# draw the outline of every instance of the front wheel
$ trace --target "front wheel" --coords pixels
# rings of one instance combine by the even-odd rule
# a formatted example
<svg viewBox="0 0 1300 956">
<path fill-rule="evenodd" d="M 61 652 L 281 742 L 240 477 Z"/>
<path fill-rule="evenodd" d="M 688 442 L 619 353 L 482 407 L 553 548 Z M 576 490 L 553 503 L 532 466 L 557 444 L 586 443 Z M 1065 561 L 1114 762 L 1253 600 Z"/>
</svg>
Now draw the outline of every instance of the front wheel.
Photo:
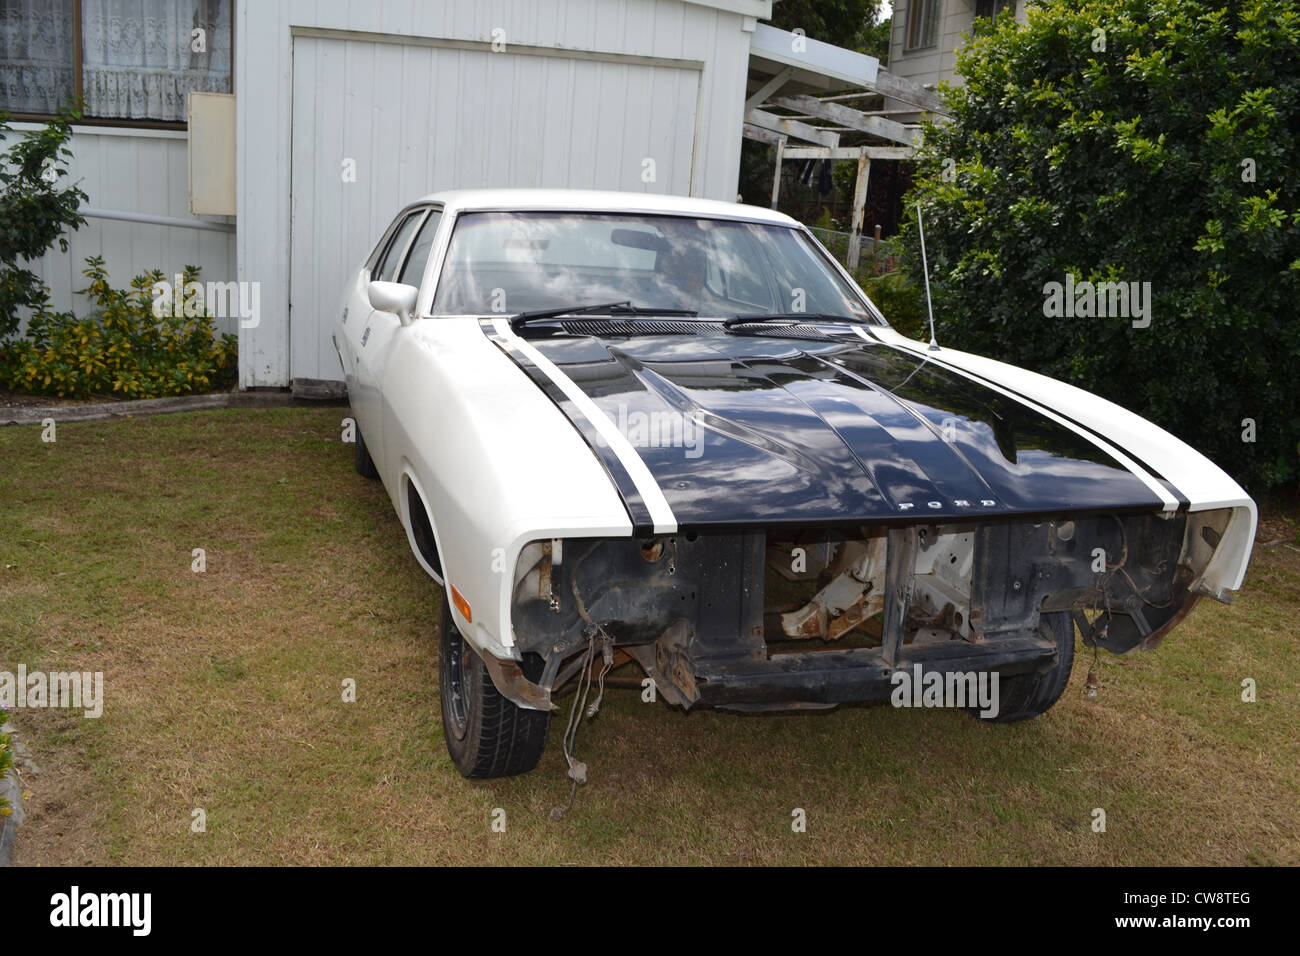
<svg viewBox="0 0 1300 956">
<path fill-rule="evenodd" d="M 1040 715 L 1052 707 L 1061 696 L 1068 682 L 1072 668 L 1075 646 L 1074 624 L 1069 610 L 1041 614 L 1042 629 L 1049 632 L 1055 641 L 1057 650 L 1055 663 L 1047 668 L 1034 672 L 1009 676 L 999 681 L 999 714 L 986 719 L 995 722 L 1013 722 L 1030 719 Z"/>
<path fill-rule="evenodd" d="M 475 779 L 509 776 L 525 773 L 535 768 L 545 747 L 550 712 L 521 708 L 498 692 L 483 662 L 456 628 L 450 609 L 450 598 L 444 594 L 440 627 L 439 664 L 443 726 L 447 747 L 454 764 L 465 777 Z"/>
</svg>

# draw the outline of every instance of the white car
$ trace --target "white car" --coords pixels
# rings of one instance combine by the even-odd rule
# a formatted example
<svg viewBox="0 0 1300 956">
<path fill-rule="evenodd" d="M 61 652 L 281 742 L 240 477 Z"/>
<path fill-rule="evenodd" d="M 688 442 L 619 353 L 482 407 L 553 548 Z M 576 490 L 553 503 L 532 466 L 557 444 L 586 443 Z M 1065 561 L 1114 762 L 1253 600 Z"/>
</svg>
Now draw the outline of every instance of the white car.
<svg viewBox="0 0 1300 956">
<path fill-rule="evenodd" d="M 435 193 L 405 208 L 348 282 L 336 339 L 357 424 L 356 469 L 385 483 L 419 565 L 445 590 L 439 671 L 446 742 L 458 769 L 471 778 L 523 773 L 539 761 L 554 697 L 626 657 L 636 661 L 669 704 L 750 710 L 819 708 L 892 696 L 902 676 L 996 674 L 1001 690 L 996 720 L 1037 716 L 1060 696 L 1070 672 L 1076 639 L 1117 652 L 1153 647 L 1202 595 L 1226 602 L 1242 583 L 1255 530 L 1256 505 L 1232 479 L 1192 448 L 1136 415 L 1079 389 L 999 362 L 902 337 L 802 225 L 770 209 L 666 196 L 575 191 L 486 190 Z"/>
</svg>

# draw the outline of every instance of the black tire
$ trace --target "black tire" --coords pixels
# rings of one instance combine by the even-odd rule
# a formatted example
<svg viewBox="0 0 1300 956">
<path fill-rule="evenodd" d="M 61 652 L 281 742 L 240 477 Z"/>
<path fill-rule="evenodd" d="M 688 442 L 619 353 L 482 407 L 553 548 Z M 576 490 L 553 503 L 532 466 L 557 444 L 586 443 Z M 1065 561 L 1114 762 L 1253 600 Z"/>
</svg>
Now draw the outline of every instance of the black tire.
<svg viewBox="0 0 1300 956">
<path fill-rule="evenodd" d="M 551 713 L 519 707 L 498 692 L 481 659 L 462 637 L 455 625 L 449 607 L 449 598 L 444 595 L 440 627 L 439 664 L 443 726 L 448 752 L 462 776 L 473 779 L 511 776 L 528 772 L 536 768 L 545 747 Z"/>
<path fill-rule="evenodd" d="M 359 425 L 355 426 L 354 457 L 354 463 L 357 473 L 367 479 L 378 479 L 379 475 L 367 447 Z"/>
<path fill-rule="evenodd" d="M 1075 646 L 1075 631 L 1072 617 L 1068 611 L 1042 613 L 1040 620 L 1055 639 L 1057 650 L 1056 662 L 1050 667 L 1034 672 L 1003 677 L 999 683 L 999 714 L 987 719 L 993 722 L 1005 723 L 1021 721 L 1037 717 L 1052 707 L 1063 693 L 1068 683 L 1073 665 Z"/>
</svg>

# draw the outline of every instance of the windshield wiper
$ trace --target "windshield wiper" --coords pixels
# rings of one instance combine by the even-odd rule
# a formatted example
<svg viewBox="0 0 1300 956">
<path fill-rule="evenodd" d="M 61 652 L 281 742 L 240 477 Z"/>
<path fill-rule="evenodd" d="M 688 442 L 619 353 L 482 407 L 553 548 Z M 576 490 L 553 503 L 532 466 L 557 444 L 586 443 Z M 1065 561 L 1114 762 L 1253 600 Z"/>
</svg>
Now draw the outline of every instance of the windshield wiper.
<svg viewBox="0 0 1300 956">
<path fill-rule="evenodd" d="M 767 322 L 772 321 L 783 321 L 795 324 L 801 324 L 811 321 L 858 325 L 864 323 L 865 319 L 821 313 L 773 313 L 753 315 L 739 315 L 726 319 L 723 323 L 724 327 L 730 329 L 741 325 Z"/>
<path fill-rule="evenodd" d="M 639 315 L 696 316 L 698 312 L 690 310 L 641 307 L 631 305 L 630 301 L 624 301 L 583 306 L 569 306 L 543 310 L 525 311 L 512 316 L 509 320 L 512 328 L 516 330 L 530 322 L 570 315 L 578 315 L 595 313 Z"/>
</svg>

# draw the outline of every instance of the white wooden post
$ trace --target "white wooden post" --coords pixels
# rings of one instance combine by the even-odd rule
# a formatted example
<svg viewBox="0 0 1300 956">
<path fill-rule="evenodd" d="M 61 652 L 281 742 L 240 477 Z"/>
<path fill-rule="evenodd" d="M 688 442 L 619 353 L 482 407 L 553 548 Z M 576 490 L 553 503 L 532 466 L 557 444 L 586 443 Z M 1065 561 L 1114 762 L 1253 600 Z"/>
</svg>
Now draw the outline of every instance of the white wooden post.
<svg viewBox="0 0 1300 956">
<path fill-rule="evenodd" d="M 771 204 L 770 208 L 777 209 L 783 161 L 783 157 L 785 145 L 785 138 L 783 137 L 776 143 L 776 151 L 775 170 L 771 198 Z"/>
<path fill-rule="evenodd" d="M 870 161 L 864 147 L 859 156 L 852 211 L 847 262 L 848 270 L 854 274 L 858 268 L 860 252 L 859 248 L 869 176 Z"/>
</svg>

